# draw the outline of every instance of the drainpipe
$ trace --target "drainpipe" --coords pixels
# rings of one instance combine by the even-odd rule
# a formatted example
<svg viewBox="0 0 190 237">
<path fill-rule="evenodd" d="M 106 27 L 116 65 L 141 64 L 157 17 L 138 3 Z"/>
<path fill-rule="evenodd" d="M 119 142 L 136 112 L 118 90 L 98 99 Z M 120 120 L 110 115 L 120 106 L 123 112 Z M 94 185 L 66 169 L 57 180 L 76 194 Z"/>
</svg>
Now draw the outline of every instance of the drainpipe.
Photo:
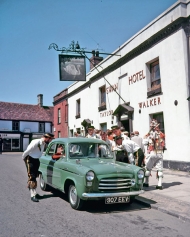
<svg viewBox="0 0 190 237">
<path fill-rule="evenodd" d="M 188 87 L 188 100 L 189 116 L 189 122 L 190 120 L 190 98 L 189 100 L 190 94 L 190 20 L 188 20 L 184 27 L 184 30 L 186 34 L 187 38 L 187 52 L 188 68 L 188 83 L 187 81 L 188 85 L 187 85 Z"/>
</svg>

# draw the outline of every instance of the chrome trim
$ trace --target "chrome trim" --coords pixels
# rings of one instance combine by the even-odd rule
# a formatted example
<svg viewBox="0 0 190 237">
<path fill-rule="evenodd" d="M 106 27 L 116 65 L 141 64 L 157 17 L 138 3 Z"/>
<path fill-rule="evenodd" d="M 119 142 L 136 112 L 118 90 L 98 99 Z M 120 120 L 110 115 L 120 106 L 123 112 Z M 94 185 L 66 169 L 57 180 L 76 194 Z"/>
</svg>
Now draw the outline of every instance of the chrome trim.
<svg viewBox="0 0 190 237">
<path fill-rule="evenodd" d="M 126 183 L 118 183 L 114 184 L 116 183 L 110 184 L 108 184 L 100 183 L 99 186 L 108 186 L 112 187 L 115 186 L 119 186 L 126 185 Z M 129 182 L 131 183 L 128 183 L 130 186 L 132 182 Z"/>
<path fill-rule="evenodd" d="M 123 189 L 131 187 L 132 186 L 127 186 L 113 187 L 100 187 L 100 185 L 98 189 L 101 190 L 110 190 L 110 189 L 114 190 L 119 189 Z"/>
<path fill-rule="evenodd" d="M 127 178 L 117 177 L 119 178 L 115 177 L 117 178 L 106 179 L 104 178 L 99 181 L 99 185 L 98 189 L 102 191 L 103 190 L 108 191 L 106 190 L 111 190 L 126 189 L 131 187 L 135 185 L 132 184 L 132 180 Z"/>
<path fill-rule="evenodd" d="M 116 182 L 127 181 L 131 181 L 131 179 L 119 179 L 115 178 L 117 179 L 101 179 L 100 182 L 102 181 L 105 182 L 115 182 L 118 181 Z"/>
<path fill-rule="evenodd" d="M 82 197 L 89 198 L 99 198 L 110 197 L 131 196 L 139 195 L 144 193 L 144 190 L 139 190 L 141 191 L 124 192 L 114 193 L 84 193 L 83 192 Z"/>
</svg>

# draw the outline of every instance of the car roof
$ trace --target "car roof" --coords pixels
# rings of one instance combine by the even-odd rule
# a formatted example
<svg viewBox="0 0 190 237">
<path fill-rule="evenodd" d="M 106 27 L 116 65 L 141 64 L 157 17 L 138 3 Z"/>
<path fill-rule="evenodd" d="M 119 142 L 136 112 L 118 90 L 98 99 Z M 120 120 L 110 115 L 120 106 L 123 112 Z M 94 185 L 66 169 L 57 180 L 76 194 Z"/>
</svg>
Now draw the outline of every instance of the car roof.
<svg viewBox="0 0 190 237">
<path fill-rule="evenodd" d="M 98 143 L 107 144 L 106 142 L 100 139 L 89 138 L 83 137 L 70 137 L 66 138 L 56 138 L 51 141 L 53 142 L 57 142 L 72 143 L 78 142 L 82 143 L 80 142 L 84 143 L 82 142 L 87 143 Z"/>
</svg>

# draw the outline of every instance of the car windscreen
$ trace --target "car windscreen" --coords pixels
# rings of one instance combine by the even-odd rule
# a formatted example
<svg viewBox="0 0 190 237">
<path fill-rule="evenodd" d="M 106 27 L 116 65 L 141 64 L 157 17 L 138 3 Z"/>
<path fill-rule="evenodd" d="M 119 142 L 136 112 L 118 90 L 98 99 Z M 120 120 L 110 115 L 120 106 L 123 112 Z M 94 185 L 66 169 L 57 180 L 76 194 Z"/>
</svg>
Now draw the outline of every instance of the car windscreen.
<svg viewBox="0 0 190 237">
<path fill-rule="evenodd" d="M 92 158 L 113 158 L 113 154 L 110 150 L 108 146 L 108 145 L 103 144 L 99 143 L 84 143 L 76 142 L 78 143 L 73 143 L 69 144 L 69 157 L 72 158 L 87 158 L 85 157 Z"/>
</svg>

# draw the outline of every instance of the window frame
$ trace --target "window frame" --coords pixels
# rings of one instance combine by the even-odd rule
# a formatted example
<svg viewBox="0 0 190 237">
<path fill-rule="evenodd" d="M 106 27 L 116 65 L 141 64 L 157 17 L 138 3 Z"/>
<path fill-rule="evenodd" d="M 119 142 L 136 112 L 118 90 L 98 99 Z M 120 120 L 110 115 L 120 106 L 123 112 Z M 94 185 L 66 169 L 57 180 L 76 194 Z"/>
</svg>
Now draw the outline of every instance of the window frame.
<svg viewBox="0 0 190 237">
<path fill-rule="evenodd" d="M 45 122 L 39 122 L 39 133 L 45 133 Z M 40 125 L 43 125 L 43 129 L 41 131 L 40 129 Z"/>
<path fill-rule="evenodd" d="M 107 95 L 106 90 L 106 85 L 102 85 L 104 86 L 99 87 L 99 105 L 98 109 L 99 111 L 106 110 L 107 109 L 106 104 L 106 93 Z"/>
<path fill-rule="evenodd" d="M 148 70 L 147 83 L 148 83 L 147 86 L 148 87 L 147 96 L 148 98 L 158 94 L 160 94 L 162 93 L 161 82 L 160 64 L 160 62 L 159 58 L 152 60 L 151 62 L 147 63 Z M 156 78 L 156 66 L 158 66 L 159 71 L 158 76 L 159 74 L 159 78 Z M 154 83 L 156 85 L 151 85 Z"/>
<path fill-rule="evenodd" d="M 61 125 L 61 108 L 58 108 L 58 112 L 57 119 L 59 120 L 57 120 L 59 125 L 60 123 Z"/>
<path fill-rule="evenodd" d="M 20 131 L 20 121 L 12 121 L 12 131 Z M 17 123 L 16 125 L 14 124 Z M 17 128 L 18 128 L 18 129 L 17 130 Z"/>
<path fill-rule="evenodd" d="M 160 125 L 159 127 L 161 132 L 165 134 L 165 130 L 164 119 L 164 113 L 162 112 L 157 112 L 159 113 L 150 114 L 150 119 L 153 120 L 151 119 L 156 119 L 157 121 Z M 159 118 L 158 120 L 158 116 L 162 116 L 162 122 Z"/>
<path fill-rule="evenodd" d="M 81 114 L 81 99 L 77 99 L 79 100 L 76 100 L 76 117 L 75 115 L 76 119 L 82 117 L 80 116 Z"/>
</svg>

